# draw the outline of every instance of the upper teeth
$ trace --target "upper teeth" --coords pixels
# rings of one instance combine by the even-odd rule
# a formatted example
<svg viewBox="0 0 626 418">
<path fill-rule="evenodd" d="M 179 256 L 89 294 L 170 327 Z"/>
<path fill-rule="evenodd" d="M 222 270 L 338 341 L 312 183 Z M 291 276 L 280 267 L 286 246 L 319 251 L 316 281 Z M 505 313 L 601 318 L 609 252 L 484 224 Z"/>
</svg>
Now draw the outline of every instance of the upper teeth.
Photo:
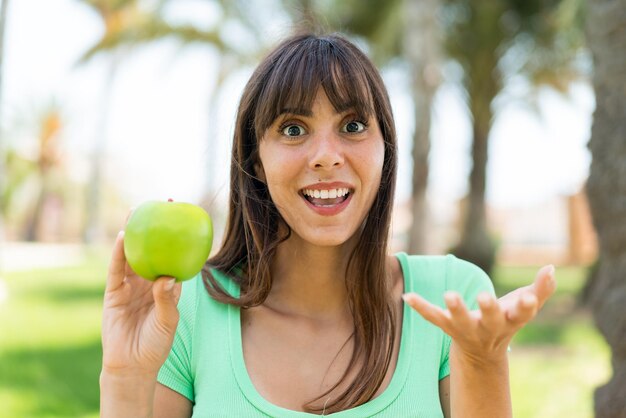
<svg viewBox="0 0 626 418">
<path fill-rule="evenodd" d="M 316 198 L 328 199 L 332 199 L 344 196 L 349 193 L 349 188 L 337 188 L 339 189 L 320 190 L 304 189 L 303 192 L 304 195 Z"/>
</svg>

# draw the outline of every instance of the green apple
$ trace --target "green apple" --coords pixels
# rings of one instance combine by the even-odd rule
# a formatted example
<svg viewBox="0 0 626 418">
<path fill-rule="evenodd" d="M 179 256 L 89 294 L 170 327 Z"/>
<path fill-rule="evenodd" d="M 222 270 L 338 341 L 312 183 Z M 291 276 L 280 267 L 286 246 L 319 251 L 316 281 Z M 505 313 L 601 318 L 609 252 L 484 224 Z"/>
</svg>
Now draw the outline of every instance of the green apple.
<svg viewBox="0 0 626 418">
<path fill-rule="evenodd" d="M 193 277 L 201 270 L 209 255 L 212 246 L 213 230 L 211 219 L 205 210 L 193 204 L 180 202 L 173 202 L 170 198 L 169 202 L 157 201 L 149 201 L 142 204 L 135 209 L 128 220 L 125 230 L 124 245 L 124 251 L 128 263 L 135 273 L 148 280 L 155 280 L 161 276 L 175 277 L 179 282 Z"/>
</svg>

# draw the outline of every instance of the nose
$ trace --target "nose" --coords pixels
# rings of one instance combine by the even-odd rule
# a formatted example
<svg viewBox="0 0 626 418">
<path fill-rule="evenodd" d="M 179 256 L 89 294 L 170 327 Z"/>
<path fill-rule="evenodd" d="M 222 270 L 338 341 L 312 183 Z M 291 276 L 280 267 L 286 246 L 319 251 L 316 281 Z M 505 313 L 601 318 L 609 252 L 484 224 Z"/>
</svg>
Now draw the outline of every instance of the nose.
<svg viewBox="0 0 626 418">
<path fill-rule="evenodd" d="M 342 166 L 344 162 L 344 151 L 341 139 L 336 135 L 332 133 L 319 134 L 321 135 L 316 136 L 311 143 L 311 148 L 310 168 L 315 169 L 325 169 Z"/>
</svg>

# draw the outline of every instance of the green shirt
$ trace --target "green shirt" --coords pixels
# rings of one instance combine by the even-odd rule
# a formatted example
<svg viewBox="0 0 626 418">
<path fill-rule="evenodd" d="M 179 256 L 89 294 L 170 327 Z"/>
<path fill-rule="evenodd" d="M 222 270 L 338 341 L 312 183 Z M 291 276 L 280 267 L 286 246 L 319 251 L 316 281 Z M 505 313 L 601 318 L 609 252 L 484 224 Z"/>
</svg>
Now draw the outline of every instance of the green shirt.
<svg viewBox="0 0 626 418">
<path fill-rule="evenodd" d="M 240 418 L 273 417 L 298 418 L 320 416 L 278 407 L 265 400 L 256 390 L 246 370 L 242 349 L 240 311 L 238 307 L 217 302 L 209 296 L 199 275 L 184 283 L 179 305 L 180 318 L 172 349 L 158 376 L 159 382 L 186 397 L 194 403 L 193 417 L 235 417 Z M 338 418 L 390 417 L 419 417 L 432 418 L 443 417 L 439 397 L 439 380 L 450 374 L 448 361 L 450 338 L 440 329 L 427 321 L 405 304 L 399 353 L 396 368 L 388 387 L 379 396 L 360 406 L 329 415 Z M 479 267 L 452 256 L 409 256 L 404 253 L 397 253 L 404 277 L 405 292 L 415 292 L 435 304 L 445 307 L 443 296 L 446 290 L 454 290 L 460 293 L 470 309 L 477 309 L 476 295 L 482 291 L 494 292 L 490 279 Z M 213 272 L 229 293 L 236 296 L 240 293 L 236 284 L 218 272 Z"/>
</svg>

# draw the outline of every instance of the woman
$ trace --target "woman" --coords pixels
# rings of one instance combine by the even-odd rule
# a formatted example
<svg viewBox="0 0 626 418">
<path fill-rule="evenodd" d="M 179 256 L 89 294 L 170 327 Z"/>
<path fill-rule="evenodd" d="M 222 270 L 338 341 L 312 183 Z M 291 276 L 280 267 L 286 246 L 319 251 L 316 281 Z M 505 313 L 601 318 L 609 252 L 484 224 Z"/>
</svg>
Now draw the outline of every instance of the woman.
<svg viewBox="0 0 626 418">
<path fill-rule="evenodd" d="M 534 316 L 555 289 L 554 267 L 545 266 L 533 283 L 496 301 L 489 278 L 476 266 L 451 256 L 434 257 L 387 254 L 396 174 L 397 149 L 394 124 L 388 96 L 378 71 L 360 50 L 340 36 L 296 35 L 284 41 L 262 61 L 245 87 L 238 112 L 232 154 L 230 212 L 223 245 L 198 276 L 182 285 L 164 277 L 153 283 L 137 277 L 124 261 L 122 232 L 115 243 L 104 300 L 101 411 L 102 417 L 300 417 L 331 414 L 338 417 L 511 417 L 508 375 L 507 347 L 514 333 Z"/>
</svg>

